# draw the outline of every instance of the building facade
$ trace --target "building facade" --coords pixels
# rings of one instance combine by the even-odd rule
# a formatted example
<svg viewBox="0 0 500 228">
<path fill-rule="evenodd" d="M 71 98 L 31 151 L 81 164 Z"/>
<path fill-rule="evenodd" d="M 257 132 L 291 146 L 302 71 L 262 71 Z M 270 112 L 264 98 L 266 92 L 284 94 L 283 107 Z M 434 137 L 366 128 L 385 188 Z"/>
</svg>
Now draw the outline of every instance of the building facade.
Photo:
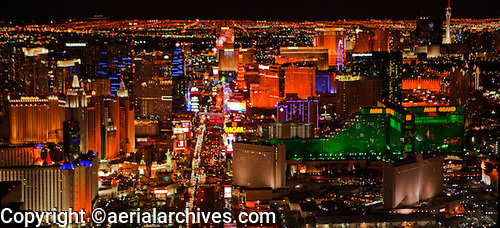
<svg viewBox="0 0 500 228">
<path fill-rule="evenodd" d="M 244 186 L 254 188 L 266 187 L 277 188 L 285 187 L 285 145 L 281 144 L 277 145 L 273 145 L 264 143 L 256 143 L 234 142 L 233 145 L 234 152 L 233 159 L 233 184 L 239 186 Z"/>
<path fill-rule="evenodd" d="M 383 194 L 384 208 L 389 209 L 400 207 L 408 206 L 433 197 L 443 192 L 443 156 L 435 156 L 431 155 L 425 156 L 421 153 L 417 153 L 414 158 L 409 158 L 399 162 L 386 162 L 384 165 L 384 173 Z"/>
<path fill-rule="evenodd" d="M 63 123 L 66 119 L 65 112 L 65 108 L 66 102 L 55 96 L 49 96 L 46 100 L 38 97 L 22 97 L 19 99 L 10 99 L 9 113 L 10 133 L 10 143 L 14 145 L 39 142 L 43 143 L 48 142 L 59 143 L 63 141 Z"/>
</svg>

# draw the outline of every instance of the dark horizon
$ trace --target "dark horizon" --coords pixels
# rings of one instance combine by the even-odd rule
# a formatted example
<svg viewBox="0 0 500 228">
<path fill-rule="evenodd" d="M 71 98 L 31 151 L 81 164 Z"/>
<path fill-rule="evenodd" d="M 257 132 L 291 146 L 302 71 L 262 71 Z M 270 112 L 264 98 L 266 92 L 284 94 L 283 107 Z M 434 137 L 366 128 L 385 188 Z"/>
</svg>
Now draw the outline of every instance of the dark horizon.
<svg viewBox="0 0 500 228">
<path fill-rule="evenodd" d="M 239 20 L 304 21 L 331 21 L 344 19 L 348 20 L 365 19 L 415 19 L 422 16 L 430 16 L 444 19 L 447 0 L 400 1 L 390 0 L 373 1 L 369 0 L 343 1 L 312 0 L 308 1 L 294 0 L 275 0 L 271 2 L 262 0 L 249 1 L 237 0 L 232 1 L 226 0 L 220 0 L 212 2 L 202 2 L 195 0 L 185 0 L 177 2 L 169 2 L 158 0 L 148 0 L 142 1 L 126 0 L 120 1 L 116 0 L 104 1 L 90 0 L 86 2 L 71 0 L 41 0 L 9 1 L 3 0 L 0 5 L 0 19 L 7 21 L 23 21 L 46 22 L 52 20 L 65 20 L 69 19 L 84 20 L 95 15 L 102 15 L 111 19 L 179 19 L 224 20 L 228 19 Z M 452 18 L 500 18 L 500 1 L 488 0 L 469 1 L 463 0 L 456 0 L 451 2 Z"/>
</svg>

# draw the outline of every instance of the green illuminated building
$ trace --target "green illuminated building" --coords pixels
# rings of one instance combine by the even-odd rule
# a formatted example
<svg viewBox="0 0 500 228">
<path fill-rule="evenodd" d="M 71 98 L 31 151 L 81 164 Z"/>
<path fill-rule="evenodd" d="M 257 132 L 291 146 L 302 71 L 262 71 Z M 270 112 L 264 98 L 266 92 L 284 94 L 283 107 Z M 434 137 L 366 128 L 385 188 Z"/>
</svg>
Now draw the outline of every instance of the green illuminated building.
<svg viewBox="0 0 500 228">
<path fill-rule="evenodd" d="M 384 107 L 370 108 L 364 108 L 346 120 L 341 129 L 337 129 L 330 137 L 309 139 L 273 139 L 270 143 L 286 143 L 287 160 L 317 160 L 321 161 L 336 160 L 397 160 L 402 158 L 403 152 L 454 152 L 463 150 L 465 135 L 465 109 L 459 106 L 445 107 L 419 107 L 405 108 L 391 104 L 385 104 Z"/>
</svg>

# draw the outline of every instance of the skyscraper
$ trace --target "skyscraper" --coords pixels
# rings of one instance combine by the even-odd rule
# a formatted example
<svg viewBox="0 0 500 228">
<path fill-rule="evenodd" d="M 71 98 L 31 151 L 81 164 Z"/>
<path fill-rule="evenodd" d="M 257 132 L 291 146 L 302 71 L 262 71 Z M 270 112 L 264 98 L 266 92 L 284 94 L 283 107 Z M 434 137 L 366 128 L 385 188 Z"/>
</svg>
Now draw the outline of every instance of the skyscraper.
<svg viewBox="0 0 500 228">
<path fill-rule="evenodd" d="M 471 70 L 467 66 L 463 67 L 459 66 L 454 66 L 456 67 L 452 67 L 449 78 L 450 80 L 449 94 L 450 98 L 450 105 L 459 106 L 467 106 L 467 101 L 469 94 L 472 89 L 471 83 L 472 81 Z"/>
<path fill-rule="evenodd" d="M 233 163 L 233 181 L 234 185 L 255 188 L 263 187 L 278 188 L 285 186 L 285 155 L 286 153 L 284 144 L 274 145 L 263 143 L 256 143 L 234 142 L 233 145 L 234 150 Z"/>
<path fill-rule="evenodd" d="M 303 99 L 307 99 L 310 97 L 316 97 L 316 68 L 312 67 L 300 67 L 292 65 L 284 68 L 285 72 L 285 94 L 293 93 L 297 94 L 299 98 Z"/>
<path fill-rule="evenodd" d="M 66 119 L 65 112 L 65 101 L 60 99 L 57 97 L 52 95 L 46 99 L 42 99 L 38 97 L 22 97 L 19 99 L 10 99 L 9 102 L 10 143 L 16 145 L 34 142 L 39 142 L 44 143 L 48 142 L 59 143 L 63 141 L 62 131 L 63 129 L 63 123 Z"/>
<path fill-rule="evenodd" d="M 24 204 L 24 209 L 32 211 L 67 211 L 69 207 L 76 211 L 83 209 L 90 212 L 98 199 L 98 179 L 97 175 L 99 166 L 99 159 L 92 154 L 86 154 L 79 157 L 80 162 L 67 162 L 62 165 L 54 165 L 46 166 L 41 163 L 33 165 L 31 161 L 33 157 L 25 154 L 18 154 L 19 159 L 28 159 L 28 161 L 22 161 L 19 163 L 30 164 L 26 166 L 18 166 L 11 164 L 7 164 L 0 166 L 0 180 L 5 181 L 22 181 L 22 195 L 20 199 Z M 28 150 L 24 150 L 19 153 L 32 153 Z"/>
<path fill-rule="evenodd" d="M 451 44 L 451 33 L 450 29 L 451 13 L 452 13 L 450 5 L 450 0 L 448 0 L 448 7 L 446 9 L 446 34 L 445 39 L 443 43 L 446 44 Z"/>
<path fill-rule="evenodd" d="M 329 60 L 330 53 L 330 49 L 322 46 L 320 47 L 280 47 L 280 56 L 284 58 L 291 58 L 296 60 L 294 61 L 317 61 L 317 66 L 318 70 L 328 70 L 330 63 L 330 58 Z M 336 61 L 336 58 L 331 60 L 332 61 Z M 295 62 L 293 61 L 287 61 L 290 62 Z"/>
<path fill-rule="evenodd" d="M 49 51 L 45 48 L 37 47 L 39 48 L 22 48 L 25 58 L 21 62 L 22 66 L 18 69 L 14 69 L 19 72 L 17 73 L 25 84 L 25 95 L 29 96 L 33 96 L 48 95 L 49 91 L 49 79 L 50 65 L 48 59 L 49 59 L 48 55 Z"/>
<path fill-rule="evenodd" d="M 236 72 L 238 71 L 239 59 L 239 51 L 234 49 L 220 49 L 219 52 L 219 75 L 223 72 Z"/>
<path fill-rule="evenodd" d="M 336 110 L 337 118 L 345 119 L 354 113 L 360 111 L 361 108 L 366 107 L 371 107 L 375 106 L 380 98 L 380 86 L 381 80 L 374 78 L 369 79 L 361 78 L 350 79 L 347 77 L 339 77 L 339 81 L 337 81 L 337 101 Z"/>
<path fill-rule="evenodd" d="M 182 44 L 178 41 L 175 45 L 175 49 L 172 56 L 172 66 L 171 73 L 173 89 L 173 94 L 172 92 L 173 100 L 173 111 L 175 112 L 186 111 L 186 96 L 185 98 L 187 88 L 186 87 L 185 65 L 183 49 Z"/>
<path fill-rule="evenodd" d="M 372 40 L 373 44 L 372 51 L 381 51 L 388 52 L 389 50 L 389 30 L 379 29 L 376 29 L 372 30 L 373 34 L 373 38 Z"/>
<path fill-rule="evenodd" d="M 87 100 L 85 90 L 80 86 L 80 82 L 77 75 L 74 75 L 73 78 L 71 88 L 68 89 L 66 95 L 66 104 L 65 108 L 66 112 L 66 120 L 76 121 L 80 123 L 80 149 L 82 153 L 87 153 L 87 145 L 88 141 L 87 140 L 88 126 L 86 117 L 87 115 Z"/>
<path fill-rule="evenodd" d="M 129 153 L 135 151 L 135 137 L 134 118 L 135 110 L 130 104 L 128 91 L 126 87 L 124 82 L 122 81 L 119 89 L 117 92 L 119 104 L 119 115 L 120 117 L 118 121 L 120 126 L 119 130 L 120 138 L 120 147 L 121 153 Z"/>
<path fill-rule="evenodd" d="M 216 46 L 217 50 L 224 49 L 234 49 L 234 29 L 231 27 L 219 27 L 217 30 L 217 37 Z"/>
<path fill-rule="evenodd" d="M 320 29 L 316 29 L 316 33 L 314 36 L 314 47 L 323 47 L 328 49 L 328 65 L 333 66 L 338 65 L 338 60 L 344 57 L 343 49 L 344 47 L 345 39 L 344 28 L 324 28 Z"/>
<path fill-rule="evenodd" d="M 429 199 L 442 193 L 443 185 L 443 156 L 425 156 L 421 153 L 417 153 L 415 158 L 407 158 L 406 161 L 396 162 L 386 162 L 384 165 L 384 179 L 383 194 L 384 208 L 388 209 L 392 209 L 397 207 L 408 206 L 423 200 Z"/>
<path fill-rule="evenodd" d="M 53 70 L 53 76 L 51 76 L 49 81 L 52 93 L 66 93 L 68 89 L 72 87 L 73 77 L 75 75 L 80 75 L 80 69 L 81 59 L 71 59 L 69 60 L 60 60 L 56 62 L 56 66 Z"/>
<path fill-rule="evenodd" d="M 250 89 L 250 100 L 252 107 L 269 108 L 274 108 L 277 102 L 285 96 L 285 71 L 280 65 L 276 65 L 268 66 L 261 65 L 259 68 L 259 84 L 251 84 Z"/>
<path fill-rule="evenodd" d="M 78 157 L 80 153 L 81 149 L 80 144 L 80 123 L 77 121 L 68 120 L 70 121 L 64 121 L 63 124 L 63 147 L 64 155 L 65 155 L 64 159 L 66 162 L 71 161 Z"/>
<path fill-rule="evenodd" d="M 280 123 L 284 122 L 305 123 L 312 123 L 314 126 L 314 128 L 318 128 L 319 124 L 319 117 L 318 100 L 313 98 L 305 99 L 301 99 L 297 97 L 297 94 L 287 94 L 286 99 L 282 101 L 277 104 L 277 122 Z"/>
<path fill-rule="evenodd" d="M 333 72 L 332 74 L 326 71 L 317 71 L 316 74 L 316 92 L 319 93 L 329 93 L 333 94 L 337 92 L 336 86 L 335 83 L 335 75 Z"/>
<path fill-rule="evenodd" d="M 400 105 L 402 101 L 402 72 L 403 62 L 402 53 L 398 52 L 371 52 L 369 53 L 353 53 L 352 55 L 348 55 L 348 63 L 346 72 L 354 76 L 361 76 L 369 78 L 377 78 L 381 80 L 381 99 L 387 100 Z"/>
<path fill-rule="evenodd" d="M 91 98 L 87 112 L 88 116 L 88 149 L 99 152 L 101 158 L 114 159 L 129 153 L 135 151 L 134 109 L 130 105 L 127 89 L 124 82 L 122 82 L 120 88 L 117 92 L 118 97 L 111 97 L 95 96 Z"/>
</svg>

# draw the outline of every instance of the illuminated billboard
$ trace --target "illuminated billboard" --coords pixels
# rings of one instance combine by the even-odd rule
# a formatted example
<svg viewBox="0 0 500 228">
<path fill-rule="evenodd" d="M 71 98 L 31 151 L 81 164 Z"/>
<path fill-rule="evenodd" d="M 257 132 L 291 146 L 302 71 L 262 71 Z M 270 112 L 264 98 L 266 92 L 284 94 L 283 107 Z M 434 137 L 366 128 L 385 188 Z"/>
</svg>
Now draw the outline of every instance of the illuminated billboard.
<svg viewBox="0 0 500 228">
<path fill-rule="evenodd" d="M 232 189 L 231 185 L 225 185 L 224 188 L 224 198 L 231 198 L 231 195 Z"/>
<path fill-rule="evenodd" d="M 244 129 L 243 124 L 242 122 L 226 122 L 225 127 L 225 133 L 244 133 Z"/>
<path fill-rule="evenodd" d="M 217 49 L 221 49 L 228 45 L 227 44 L 231 45 L 234 44 L 234 29 L 227 27 L 222 27 L 218 29 L 217 33 L 218 37 L 216 43 L 216 47 Z"/>
<path fill-rule="evenodd" d="M 227 105 L 228 110 L 235 111 L 246 111 L 246 103 L 244 102 L 233 102 L 229 101 Z"/>
<path fill-rule="evenodd" d="M 241 126 L 237 127 L 239 126 L 235 127 L 226 127 L 225 132 L 228 133 L 244 133 L 244 128 Z"/>
<path fill-rule="evenodd" d="M 232 145 L 235 140 L 236 140 L 235 133 L 226 133 L 224 141 L 224 145 L 226 146 L 226 152 L 227 154 L 231 154 L 233 151 L 233 145 Z"/>
</svg>

